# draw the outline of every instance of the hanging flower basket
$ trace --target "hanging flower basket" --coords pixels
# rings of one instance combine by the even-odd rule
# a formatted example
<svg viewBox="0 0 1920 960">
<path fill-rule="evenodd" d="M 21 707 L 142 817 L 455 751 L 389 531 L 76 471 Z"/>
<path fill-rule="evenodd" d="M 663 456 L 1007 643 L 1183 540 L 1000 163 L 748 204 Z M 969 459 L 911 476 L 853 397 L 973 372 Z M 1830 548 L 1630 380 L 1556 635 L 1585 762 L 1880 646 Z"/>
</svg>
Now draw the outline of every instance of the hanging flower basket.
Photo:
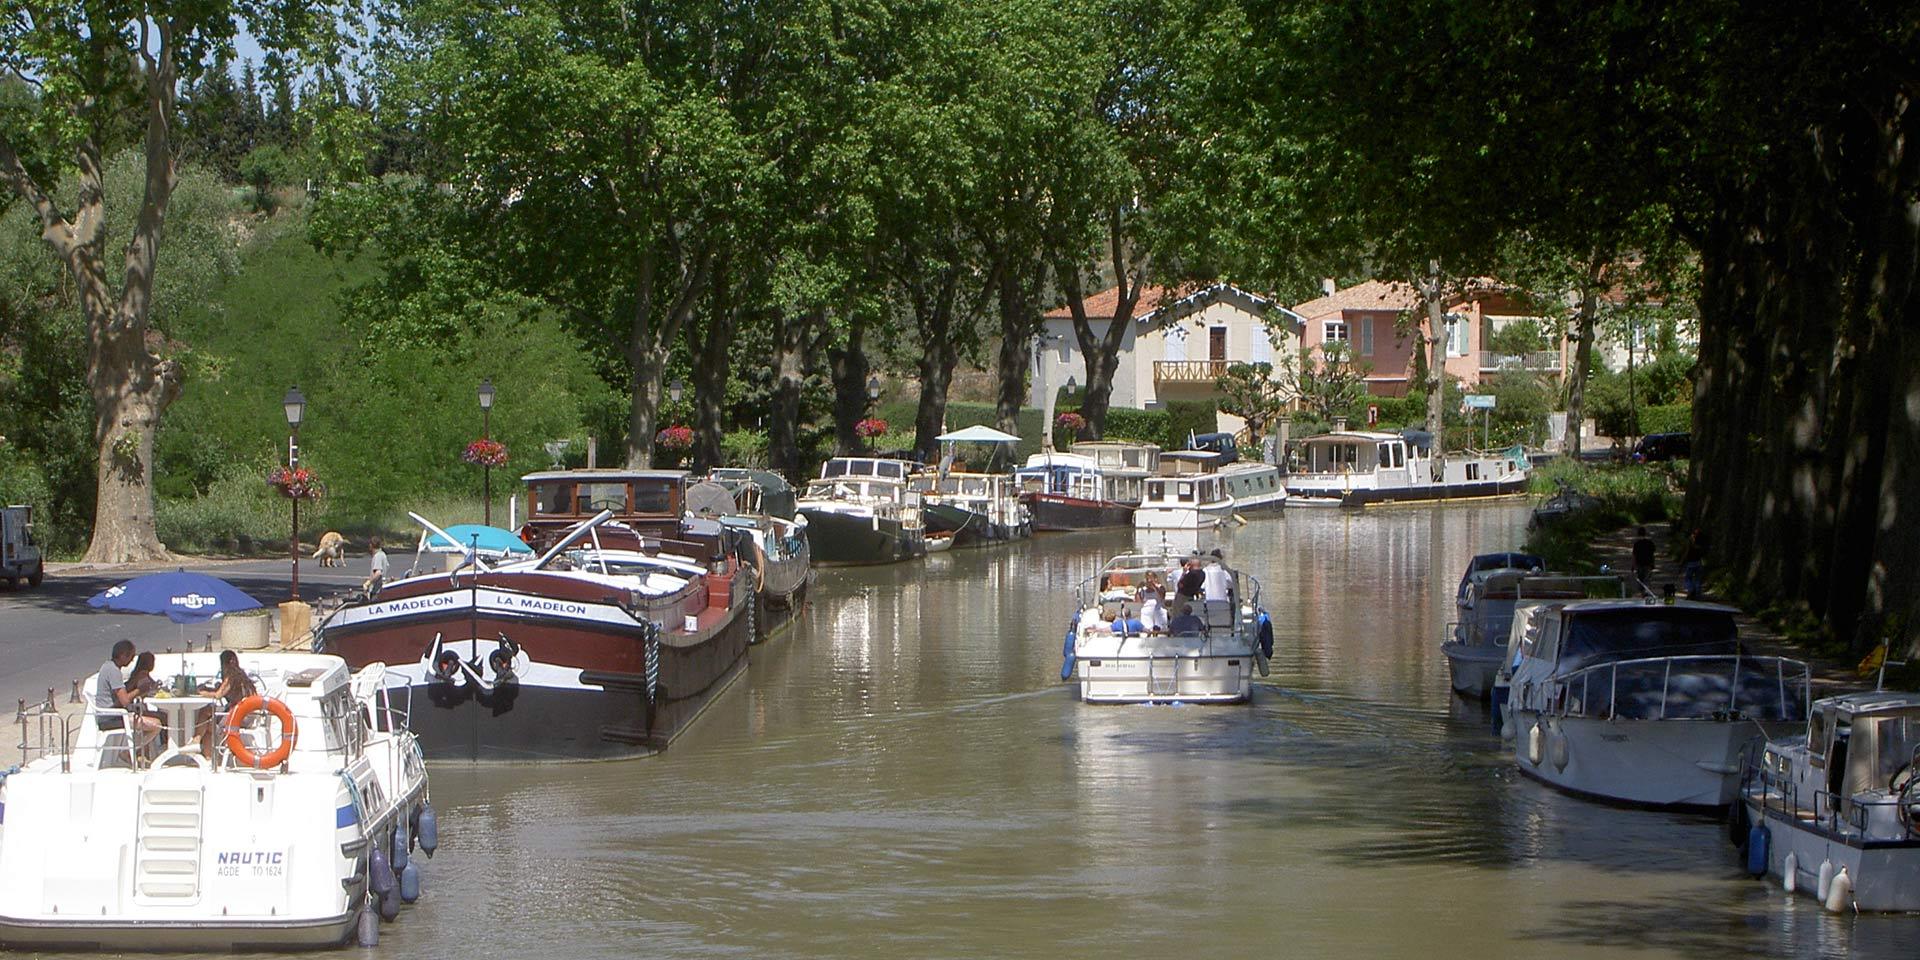
<svg viewBox="0 0 1920 960">
<path fill-rule="evenodd" d="M 666 450 L 683 451 L 691 448 L 693 444 L 694 434 L 690 427 L 682 425 L 674 425 L 661 430 L 656 435 L 655 439 L 658 446 Z"/>
<path fill-rule="evenodd" d="M 856 423 L 854 428 L 856 435 L 862 438 L 871 438 L 881 436 L 888 432 L 889 426 L 885 419 L 875 418 L 867 418 Z"/>
<path fill-rule="evenodd" d="M 1059 414 L 1056 418 L 1056 427 L 1066 430 L 1076 433 L 1085 428 L 1087 424 L 1085 417 L 1076 412 L 1068 411 Z"/>
<path fill-rule="evenodd" d="M 503 443 L 491 439 L 483 438 L 471 442 L 464 450 L 462 458 L 466 463 L 485 467 L 501 467 L 507 464 L 509 458 L 507 449 Z"/>
<path fill-rule="evenodd" d="M 325 488 L 310 469 L 303 467 L 290 468 L 283 466 L 277 466 L 268 473 L 267 481 L 281 496 L 297 500 L 316 500 L 325 496 Z"/>
</svg>

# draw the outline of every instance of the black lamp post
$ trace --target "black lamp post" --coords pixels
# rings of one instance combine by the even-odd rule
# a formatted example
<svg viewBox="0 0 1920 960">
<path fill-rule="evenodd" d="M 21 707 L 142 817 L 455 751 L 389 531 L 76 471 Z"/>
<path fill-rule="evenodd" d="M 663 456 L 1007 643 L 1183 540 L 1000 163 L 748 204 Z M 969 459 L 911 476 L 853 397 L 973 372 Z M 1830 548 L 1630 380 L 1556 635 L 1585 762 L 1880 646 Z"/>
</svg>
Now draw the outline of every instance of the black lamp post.
<svg viewBox="0 0 1920 960">
<path fill-rule="evenodd" d="M 290 429 L 289 454 L 289 470 L 298 469 L 298 431 L 304 416 L 305 398 L 296 386 L 292 386 L 283 398 L 283 409 Z M 298 495 L 290 498 L 292 502 L 292 526 L 289 545 L 291 572 L 291 585 L 290 600 L 297 602 L 300 598 L 299 590 Z"/>
<path fill-rule="evenodd" d="M 495 390 L 488 378 L 484 378 L 477 392 L 479 404 L 483 412 L 483 439 L 490 439 L 490 412 L 495 396 Z M 490 475 L 491 465 L 483 462 L 483 524 L 491 526 L 490 514 L 491 508 Z"/>
<path fill-rule="evenodd" d="M 683 379 L 676 378 L 669 385 L 669 397 L 672 403 L 677 406 L 681 401 L 684 395 L 685 389 L 685 383 Z"/>
<path fill-rule="evenodd" d="M 871 419 L 880 393 L 880 382 L 876 375 L 872 375 L 867 382 L 868 415 Z M 869 435 L 869 452 L 873 453 L 876 445 L 875 438 Z"/>
</svg>

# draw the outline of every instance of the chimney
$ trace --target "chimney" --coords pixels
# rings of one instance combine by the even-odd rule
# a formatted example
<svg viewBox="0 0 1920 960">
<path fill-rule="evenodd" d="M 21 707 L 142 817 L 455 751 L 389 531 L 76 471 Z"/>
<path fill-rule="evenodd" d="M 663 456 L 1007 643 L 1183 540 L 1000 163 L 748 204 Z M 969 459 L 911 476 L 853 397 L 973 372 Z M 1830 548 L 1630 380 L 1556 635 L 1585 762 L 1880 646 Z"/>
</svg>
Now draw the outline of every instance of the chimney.
<svg viewBox="0 0 1920 960">
<path fill-rule="evenodd" d="M 1348 428 L 1348 421 L 1345 416 L 1334 417 L 1333 424 L 1333 432 L 1345 432 Z"/>
<path fill-rule="evenodd" d="M 587 460 L 586 466 L 589 470 L 597 468 L 597 437 L 589 435 L 588 439 Z"/>
<path fill-rule="evenodd" d="M 1321 279 L 1321 288 L 1324 296 L 1330 296 L 1338 292 L 1338 287 L 1335 278 L 1329 277 Z"/>
</svg>

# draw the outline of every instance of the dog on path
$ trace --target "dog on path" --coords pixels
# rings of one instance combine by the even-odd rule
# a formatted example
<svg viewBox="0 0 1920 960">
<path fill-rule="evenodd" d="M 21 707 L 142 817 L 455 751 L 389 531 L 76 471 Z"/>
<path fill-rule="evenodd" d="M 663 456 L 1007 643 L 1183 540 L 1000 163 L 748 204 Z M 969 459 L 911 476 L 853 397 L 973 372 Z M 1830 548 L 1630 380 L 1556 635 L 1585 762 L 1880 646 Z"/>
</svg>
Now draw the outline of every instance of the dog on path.
<svg viewBox="0 0 1920 960">
<path fill-rule="evenodd" d="M 339 532 L 328 531 L 318 540 L 318 547 L 312 557 L 321 560 L 321 567 L 340 566 L 344 565 L 344 551 L 347 541 Z"/>
</svg>

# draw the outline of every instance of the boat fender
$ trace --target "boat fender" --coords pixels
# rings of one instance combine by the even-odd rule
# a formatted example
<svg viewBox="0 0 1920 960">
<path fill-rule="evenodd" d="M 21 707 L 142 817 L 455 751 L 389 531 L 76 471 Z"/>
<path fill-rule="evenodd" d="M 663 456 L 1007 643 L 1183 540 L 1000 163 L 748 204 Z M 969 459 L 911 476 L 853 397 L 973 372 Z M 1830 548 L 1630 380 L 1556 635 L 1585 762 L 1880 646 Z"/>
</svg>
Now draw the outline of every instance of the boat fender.
<svg viewBox="0 0 1920 960">
<path fill-rule="evenodd" d="M 1491 706 L 1491 727 L 1497 736 L 1505 736 L 1506 732 L 1504 720 L 1506 711 L 1504 709 L 1508 696 L 1509 688 L 1496 685 L 1492 689 L 1490 694 Z"/>
<path fill-rule="evenodd" d="M 370 898 L 364 902 L 356 923 L 357 931 L 356 941 L 359 947 L 368 948 L 379 946 L 379 921 L 377 913 Z"/>
<path fill-rule="evenodd" d="M 1550 730 L 1550 746 L 1551 760 L 1558 771 L 1564 772 L 1569 762 L 1569 742 L 1564 733 L 1556 727 Z"/>
<path fill-rule="evenodd" d="M 1065 635 L 1063 646 L 1063 662 L 1059 678 L 1064 682 L 1072 678 L 1075 665 L 1074 644 L 1074 629 L 1071 623 Z"/>
<path fill-rule="evenodd" d="M 1853 882 L 1846 868 L 1842 867 L 1833 877 L 1828 894 L 1824 901 L 1824 905 L 1829 912 L 1838 913 L 1845 912 L 1852 903 Z"/>
<path fill-rule="evenodd" d="M 1541 725 L 1537 722 L 1532 725 L 1529 733 L 1527 745 L 1527 758 L 1531 764 L 1537 767 L 1541 762 L 1543 755 L 1543 742 L 1544 736 Z"/>
<path fill-rule="evenodd" d="M 409 861 L 401 871 L 399 877 L 399 892 L 401 900 L 406 903 L 413 903 L 418 900 L 421 892 L 421 875 L 417 864 Z"/>
<path fill-rule="evenodd" d="M 1782 875 L 1782 887 L 1785 892 L 1790 895 L 1796 892 L 1798 867 L 1797 854 L 1789 851 L 1784 861 Z"/>
<path fill-rule="evenodd" d="M 461 661 L 459 654 L 451 650 L 443 650 L 434 660 L 432 670 L 435 678 L 441 681 L 451 681 L 457 671 Z"/>
<path fill-rule="evenodd" d="M 416 846 L 418 845 L 419 828 L 422 809 L 422 805 L 416 804 L 410 808 L 408 818 L 411 834 Z"/>
<path fill-rule="evenodd" d="M 1817 877 L 1816 898 L 1824 904 L 1829 895 L 1834 873 L 1834 868 L 1831 860 L 1824 860 L 1821 865 Z"/>
<path fill-rule="evenodd" d="M 379 911 L 382 918 L 388 922 L 397 919 L 401 904 L 401 897 L 396 883 L 394 888 L 381 895 L 379 903 Z"/>
<path fill-rule="evenodd" d="M 1746 852 L 1746 869 L 1749 874 L 1757 878 L 1766 874 L 1770 861 L 1770 830 L 1763 824 L 1756 824 L 1750 829 Z"/>
<path fill-rule="evenodd" d="M 390 857 L 391 864 L 398 870 L 404 870 L 409 862 L 409 851 L 411 846 L 408 828 L 405 818 L 400 818 L 392 835 L 392 851 Z"/>
<path fill-rule="evenodd" d="M 383 895 L 390 891 L 395 884 L 395 877 L 384 844 L 376 844 L 371 856 L 369 866 L 369 880 L 370 888 L 374 893 Z"/>
<path fill-rule="evenodd" d="M 1728 813 L 1728 842 L 1737 849 L 1744 850 L 1748 839 L 1749 830 L 1752 825 L 1744 803 L 1735 803 L 1730 806 Z"/>
<path fill-rule="evenodd" d="M 1263 609 L 1258 616 L 1257 636 L 1263 655 L 1270 659 L 1274 649 L 1274 639 L 1272 622 L 1268 614 Z"/>
<path fill-rule="evenodd" d="M 421 848 L 431 858 L 437 846 L 437 817 L 430 803 L 423 803 L 420 809 L 418 827 L 418 837 Z"/>
</svg>

